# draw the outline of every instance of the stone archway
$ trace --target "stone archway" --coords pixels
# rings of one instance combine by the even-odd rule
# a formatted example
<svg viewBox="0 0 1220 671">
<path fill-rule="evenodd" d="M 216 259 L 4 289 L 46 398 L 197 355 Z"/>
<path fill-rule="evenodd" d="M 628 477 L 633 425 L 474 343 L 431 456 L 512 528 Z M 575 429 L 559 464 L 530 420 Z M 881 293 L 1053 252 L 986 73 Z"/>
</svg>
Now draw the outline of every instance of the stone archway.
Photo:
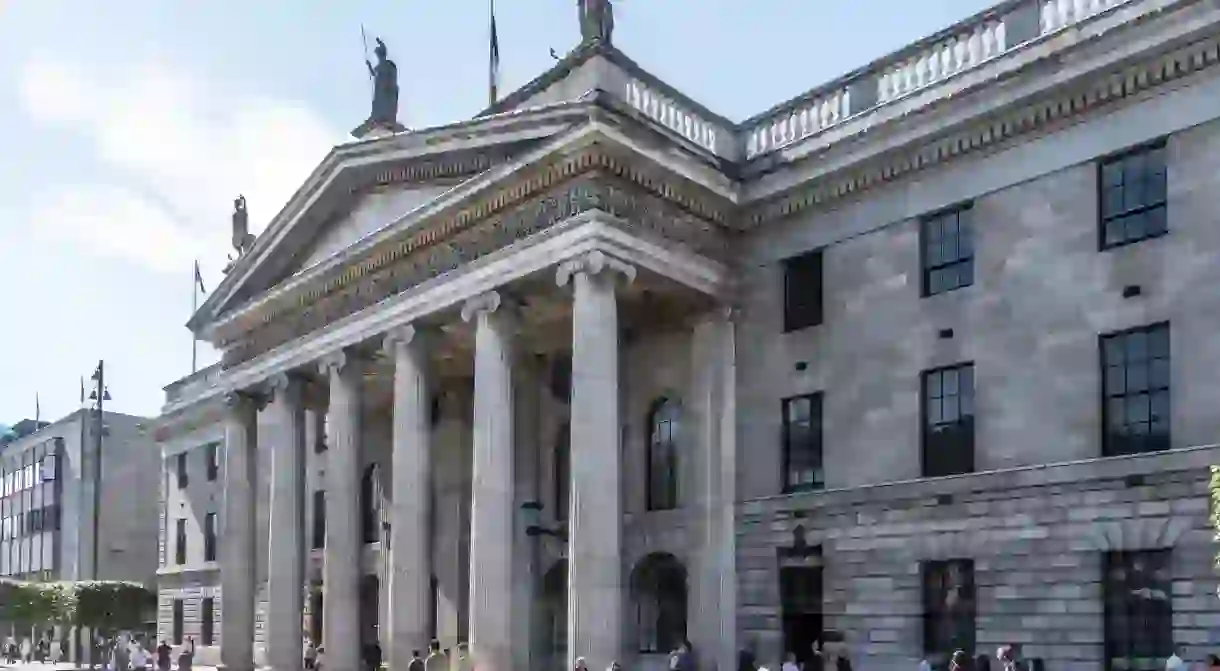
<svg viewBox="0 0 1220 671">
<path fill-rule="evenodd" d="M 540 657 L 546 669 L 565 669 L 568 638 L 567 598 L 568 578 L 567 558 L 560 558 L 543 575 L 539 585 L 539 596 L 540 631 L 537 638 L 539 646 Z"/>
<path fill-rule="evenodd" d="M 652 553 L 642 558 L 631 571 L 630 582 L 631 603 L 629 611 L 631 639 L 629 645 L 633 645 L 640 655 L 666 654 L 677 648 L 687 637 L 688 581 L 687 571 L 681 561 L 669 553 Z"/>
</svg>

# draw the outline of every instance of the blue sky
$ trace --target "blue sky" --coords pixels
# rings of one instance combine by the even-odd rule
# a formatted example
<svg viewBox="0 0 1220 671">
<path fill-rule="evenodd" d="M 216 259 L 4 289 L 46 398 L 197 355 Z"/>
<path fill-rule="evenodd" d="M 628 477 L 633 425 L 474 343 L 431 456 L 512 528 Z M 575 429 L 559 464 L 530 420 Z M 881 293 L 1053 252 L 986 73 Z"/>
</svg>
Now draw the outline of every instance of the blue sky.
<svg viewBox="0 0 1220 671">
<path fill-rule="evenodd" d="M 360 27 L 386 40 L 400 73 L 400 120 L 415 128 L 471 117 L 486 103 L 487 0 L 262 0 L 241 2 L 0 0 L 0 273 L 0 300 L 9 313 L 0 336 L 0 422 L 34 416 L 36 394 L 45 420 L 78 408 L 79 382 L 104 357 L 115 410 L 155 416 L 164 385 L 190 372 L 191 342 L 184 325 L 191 309 L 192 259 L 199 258 L 208 290 L 217 285 L 228 248 L 229 213 L 236 194 L 245 193 L 257 233 L 322 157 L 368 115 L 369 89 L 361 57 Z M 644 67 L 722 115 L 738 121 L 987 7 L 989 0 L 853 0 L 616 0 L 616 44 Z M 550 66 L 549 48 L 564 53 L 578 40 L 575 0 L 497 0 L 503 89 L 514 90 Z M 201 366 L 216 358 L 201 344 Z"/>
</svg>

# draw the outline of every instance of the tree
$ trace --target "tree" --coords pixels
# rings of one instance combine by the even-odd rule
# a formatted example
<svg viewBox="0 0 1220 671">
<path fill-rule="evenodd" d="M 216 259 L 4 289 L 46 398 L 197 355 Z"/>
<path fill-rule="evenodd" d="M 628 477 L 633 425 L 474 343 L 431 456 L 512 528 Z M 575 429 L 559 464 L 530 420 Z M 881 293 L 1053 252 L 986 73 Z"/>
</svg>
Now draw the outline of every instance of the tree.
<svg viewBox="0 0 1220 671">
<path fill-rule="evenodd" d="M 156 594 L 141 583 L 122 581 L 83 581 L 71 583 L 75 602 L 75 624 L 97 630 L 120 630 L 141 628 L 145 623 L 145 617 L 156 604 Z"/>
<path fill-rule="evenodd" d="M 75 602 L 74 593 L 66 583 L 51 582 L 47 583 L 6 580 L 0 580 L 0 619 L 31 626 L 68 623 L 73 619 Z"/>
</svg>

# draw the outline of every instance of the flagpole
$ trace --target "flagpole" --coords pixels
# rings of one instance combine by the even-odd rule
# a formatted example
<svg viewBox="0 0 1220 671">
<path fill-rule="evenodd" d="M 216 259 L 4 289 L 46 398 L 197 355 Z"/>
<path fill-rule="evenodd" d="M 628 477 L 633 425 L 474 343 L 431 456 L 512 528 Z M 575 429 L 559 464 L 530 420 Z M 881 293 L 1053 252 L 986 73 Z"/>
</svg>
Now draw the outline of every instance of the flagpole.
<svg viewBox="0 0 1220 671">
<path fill-rule="evenodd" d="M 197 303 L 200 273 L 197 259 L 194 264 L 194 271 L 192 279 L 192 305 L 191 316 L 193 317 L 197 311 Z M 197 373 L 197 338 L 195 333 L 192 329 L 192 355 L 191 374 Z"/>
</svg>

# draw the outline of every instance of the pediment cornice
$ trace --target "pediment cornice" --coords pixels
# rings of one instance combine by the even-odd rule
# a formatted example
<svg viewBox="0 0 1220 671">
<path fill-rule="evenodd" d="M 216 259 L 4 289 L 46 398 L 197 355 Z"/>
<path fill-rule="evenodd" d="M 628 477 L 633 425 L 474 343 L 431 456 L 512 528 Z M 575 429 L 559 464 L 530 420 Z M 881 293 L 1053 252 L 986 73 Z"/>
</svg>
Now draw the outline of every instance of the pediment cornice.
<svg viewBox="0 0 1220 671">
<path fill-rule="evenodd" d="M 630 222 L 636 233 L 687 247 L 716 260 L 725 257 L 725 234 L 735 213 L 731 200 L 675 175 L 665 167 L 646 160 L 592 127 L 579 137 L 541 160 L 501 176 L 486 175 L 486 185 L 464 185 L 437 204 L 384 230 L 379 239 L 349 248 L 343 258 L 260 300 L 214 328 L 213 342 L 226 351 L 225 367 L 241 362 L 286 341 L 354 313 L 392 295 L 407 290 L 583 212 L 598 209 Z"/>
</svg>

